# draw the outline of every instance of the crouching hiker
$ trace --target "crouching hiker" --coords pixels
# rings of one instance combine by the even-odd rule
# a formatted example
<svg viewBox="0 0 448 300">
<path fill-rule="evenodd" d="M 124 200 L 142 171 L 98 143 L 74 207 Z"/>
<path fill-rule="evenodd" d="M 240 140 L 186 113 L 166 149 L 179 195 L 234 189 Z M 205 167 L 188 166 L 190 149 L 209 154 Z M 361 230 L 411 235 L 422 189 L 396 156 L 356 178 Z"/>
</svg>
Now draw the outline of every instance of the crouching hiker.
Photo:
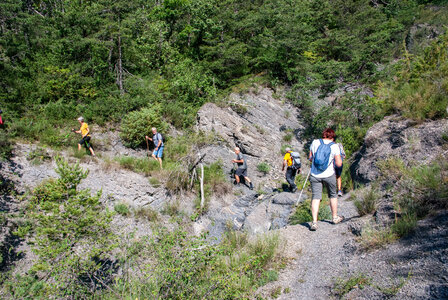
<svg viewBox="0 0 448 300">
<path fill-rule="evenodd" d="M 236 147 L 235 146 L 234 151 L 237 156 L 237 158 L 233 160 L 232 159 L 232 163 L 237 163 L 238 167 L 235 172 L 235 180 L 236 180 L 235 184 L 239 185 L 241 180 L 240 176 L 243 176 L 245 181 L 250 184 L 249 185 L 249 189 L 253 191 L 253 185 L 251 181 L 247 176 L 247 165 L 246 160 L 243 154 L 241 153 L 240 148 Z"/>
<path fill-rule="evenodd" d="M 160 168 L 160 169 L 164 169 L 162 167 L 162 161 L 164 146 L 164 141 L 163 136 L 159 133 L 158 133 L 156 128 L 154 126 L 152 129 L 153 137 L 151 138 L 147 136 L 145 136 L 146 140 L 152 141 L 153 142 L 155 147 L 153 153 L 152 152 L 152 157 L 159 162 Z"/>
<path fill-rule="evenodd" d="M 283 162 L 282 170 L 283 172 L 286 166 L 286 172 L 285 176 L 288 183 L 289 184 L 290 192 L 294 193 L 297 191 L 297 187 L 295 183 L 295 178 L 297 174 L 301 172 L 301 166 L 300 157 L 299 153 L 295 152 L 291 152 L 291 148 L 286 148 L 286 153 L 284 157 Z"/>
<path fill-rule="evenodd" d="M 310 181 L 312 190 L 312 197 L 311 210 L 313 220 L 309 230 L 315 231 L 317 228 L 319 206 L 322 196 L 323 184 L 325 184 L 327 188 L 330 201 L 330 206 L 332 214 L 332 220 L 334 225 L 344 220 L 344 217 L 337 215 L 337 192 L 335 171 L 334 169 L 333 162 L 336 167 L 341 167 L 342 165 L 340 150 L 338 145 L 334 143 L 335 132 L 329 128 L 322 133 L 322 139 L 317 139 L 312 142 L 310 149 L 309 158 L 312 162 Z"/>
<path fill-rule="evenodd" d="M 90 130 L 87 123 L 85 122 L 83 117 L 82 116 L 77 119 L 80 124 L 81 125 L 80 130 L 76 131 L 72 129 L 72 131 L 76 133 L 81 134 L 82 137 L 78 144 L 78 151 L 80 151 L 83 144 L 85 148 L 89 150 L 92 156 L 96 156 L 95 155 L 94 151 L 90 143 L 91 136 L 90 135 Z"/>
</svg>

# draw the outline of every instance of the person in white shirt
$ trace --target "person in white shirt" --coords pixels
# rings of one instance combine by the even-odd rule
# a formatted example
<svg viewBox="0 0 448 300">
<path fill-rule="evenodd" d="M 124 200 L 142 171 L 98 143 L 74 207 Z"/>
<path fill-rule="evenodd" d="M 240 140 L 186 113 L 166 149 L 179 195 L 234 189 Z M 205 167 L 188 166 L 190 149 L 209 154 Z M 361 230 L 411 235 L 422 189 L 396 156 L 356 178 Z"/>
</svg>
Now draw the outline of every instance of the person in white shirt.
<svg viewBox="0 0 448 300">
<path fill-rule="evenodd" d="M 317 230 L 317 222 L 320 200 L 321 202 L 322 196 L 323 184 L 327 185 L 328 194 L 330 201 L 330 206 L 332 214 L 332 220 L 334 224 L 340 223 L 345 218 L 337 215 L 337 190 L 334 166 L 341 167 L 342 163 L 340 150 L 338 145 L 334 143 L 335 133 L 332 129 L 328 128 L 322 133 L 322 139 L 317 139 L 313 141 L 310 148 L 309 158 L 312 164 L 310 180 L 312 191 L 312 198 L 311 209 L 313 221 L 309 229 L 313 231 Z"/>
</svg>

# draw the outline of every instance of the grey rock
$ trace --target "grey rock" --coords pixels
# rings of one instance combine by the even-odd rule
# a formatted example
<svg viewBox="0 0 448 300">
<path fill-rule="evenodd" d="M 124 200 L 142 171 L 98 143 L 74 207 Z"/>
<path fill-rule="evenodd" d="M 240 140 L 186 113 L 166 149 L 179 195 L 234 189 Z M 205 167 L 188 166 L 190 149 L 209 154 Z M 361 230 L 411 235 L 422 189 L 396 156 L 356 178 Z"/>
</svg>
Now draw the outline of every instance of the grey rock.
<svg viewBox="0 0 448 300">
<path fill-rule="evenodd" d="M 247 217 L 245 221 L 243 229 L 253 234 L 258 234 L 268 232 L 271 227 L 271 221 L 268 212 L 268 208 L 269 202 L 265 201 L 257 206 Z"/>
<path fill-rule="evenodd" d="M 282 192 L 282 193 L 277 194 L 273 197 L 272 202 L 272 203 L 282 205 L 294 205 L 297 200 L 298 196 L 297 194 L 293 193 Z"/>
<path fill-rule="evenodd" d="M 354 155 L 354 162 L 351 167 L 351 172 L 354 179 L 359 182 L 364 183 L 368 183 L 378 178 L 379 174 L 378 162 L 386 159 L 392 157 L 401 159 L 407 165 L 428 163 L 435 159 L 441 154 L 446 153 L 443 147 L 445 143 L 443 136 L 447 134 L 448 130 L 448 120 L 444 119 L 435 121 L 429 121 L 421 124 L 417 124 L 413 121 L 401 118 L 397 116 L 388 116 L 382 121 L 372 126 L 366 134 L 362 148 Z"/>
</svg>

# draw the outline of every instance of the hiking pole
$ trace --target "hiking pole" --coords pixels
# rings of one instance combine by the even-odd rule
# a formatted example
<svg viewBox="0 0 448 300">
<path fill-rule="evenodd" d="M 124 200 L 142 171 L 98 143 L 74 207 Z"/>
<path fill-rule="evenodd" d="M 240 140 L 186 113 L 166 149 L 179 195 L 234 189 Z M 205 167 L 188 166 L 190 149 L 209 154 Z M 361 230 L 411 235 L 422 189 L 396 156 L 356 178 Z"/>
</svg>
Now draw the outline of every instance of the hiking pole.
<svg viewBox="0 0 448 300">
<path fill-rule="evenodd" d="M 149 145 L 148 140 L 145 135 L 145 139 L 147 147 L 147 152 L 148 158 L 150 156 L 149 153 Z"/>
<path fill-rule="evenodd" d="M 306 184 L 311 172 L 311 167 L 310 169 L 307 176 L 302 188 L 302 189 L 299 196 L 298 200 L 297 200 L 295 205 L 296 205 L 300 202 L 302 195 L 304 189 Z"/>
</svg>

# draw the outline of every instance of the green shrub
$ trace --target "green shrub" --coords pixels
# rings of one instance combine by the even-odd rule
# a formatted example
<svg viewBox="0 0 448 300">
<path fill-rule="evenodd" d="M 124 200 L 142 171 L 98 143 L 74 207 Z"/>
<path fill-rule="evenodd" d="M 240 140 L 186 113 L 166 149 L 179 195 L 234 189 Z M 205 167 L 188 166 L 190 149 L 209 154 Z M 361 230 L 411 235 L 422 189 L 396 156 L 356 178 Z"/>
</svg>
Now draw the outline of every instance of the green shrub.
<svg viewBox="0 0 448 300">
<path fill-rule="evenodd" d="M 268 163 L 264 162 L 261 163 L 257 165 L 257 170 L 262 173 L 264 173 L 264 175 L 268 174 L 270 170 L 270 167 Z"/>
<path fill-rule="evenodd" d="M 397 219 L 391 227 L 392 232 L 396 234 L 399 237 L 404 237 L 411 233 L 415 228 L 417 225 L 417 217 L 414 215 L 404 215 Z"/>
<path fill-rule="evenodd" d="M 283 136 L 283 141 L 285 142 L 289 142 L 287 143 L 291 142 L 291 141 L 293 137 L 293 133 L 287 133 L 287 134 Z"/>
<path fill-rule="evenodd" d="M 311 200 L 307 200 L 298 205 L 294 213 L 290 216 L 289 223 L 292 225 L 300 224 L 312 221 L 311 208 Z M 331 211 L 328 205 L 328 201 L 322 201 L 320 203 L 319 207 L 318 220 L 326 220 L 331 219 Z"/>
<path fill-rule="evenodd" d="M 362 216 L 372 213 L 376 210 L 377 200 L 379 197 L 379 193 L 378 189 L 373 187 L 369 187 L 355 192 L 351 195 L 351 199 L 353 199 L 359 215 Z"/>
<path fill-rule="evenodd" d="M 89 190 L 77 190 L 78 184 L 87 176 L 87 172 L 82 170 L 78 164 L 72 165 L 57 157 L 56 161 L 57 165 L 56 173 L 61 177 L 45 181 L 35 188 L 29 201 L 25 217 L 30 227 L 27 233 L 32 242 L 32 248 L 37 257 L 29 271 L 30 276 L 12 279 L 9 294 L 26 298 L 38 295 L 53 298 L 61 298 L 65 297 L 82 298 L 88 295 L 93 295 L 96 291 L 94 282 L 101 269 L 106 269 L 111 251 L 115 246 L 115 237 L 111 234 L 109 226 L 112 215 L 103 208 L 99 200 L 101 194 L 91 195 Z M 82 257 L 78 254 L 82 249 Z M 105 272 L 104 277 L 108 276 Z"/>
<path fill-rule="evenodd" d="M 157 211 L 153 209 L 149 206 L 145 206 L 147 207 L 143 207 L 135 209 L 134 212 L 135 216 L 140 218 L 144 218 L 148 220 L 149 221 L 155 222 L 156 221 L 159 219 L 159 215 Z"/>
<path fill-rule="evenodd" d="M 128 147 L 135 148 L 144 145 L 146 145 L 145 140 L 145 135 L 152 137 L 152 133 L 151 128 L 156 127 L 159 132 L 165 135 L 168 128 L 167 124 L 162 120 L 159 106 L 151 106 L 153 107 L 144 108 L 140 110 L 128 113 L 122 121 L 121 128 L 120 136 L 123 140 L 124 145 Z"/>
<path fill-rule="evenodd" d="M 352 290 L 356 288 L 362 289 L 366 286 L 371 285 L 371 279 L 369 278 L 364 274 L 360 273 L 360 274 L 355 275 L 345 280 L 344 280 L 340 278 L 336 279 L 333 290 L 333 292 L 341 298 Z"/>
<path fill-rule="evenodd" d="M 121 215 L 126 216 L 128 216 L 130 214 L 130 210 L 127 204 L 121 203 L 117 204 L 115 204 L 114 207 L 115 212 L 116 212 Z"/>
<path fill-rule="evenodd" d="M 134 244 L 122 243 L 120 259 L 123 263 L 123 280 L 117 280 L 111 291 L 105 290 L 109 297 L 126 296 L 133 299 L 159 298 L 176 299 L 242 299 L 249 298 L 261 284 L 265 284 L 269 280 L 274 280 L 279 274 L 269 266 L 279 257 L 278 247 L 280 243 L 278 236 L 274 235 L 263 236 L 252 242 L 244 245 L 237 251 L 223 251 L 229 245 L 217 244 L 207 244 L 204 236 L 198 237 L 190 236 L 183 231 L 177 230 L 170 232 L 163 228 L 158 228 L 151 239 L 143 239 Z M 135 273 L 136 269 L 140 270 L 144 276 Z"/>
<path fill-rule="evenodd" d="M 10 158 L 12 153 L 12 143 L 11 143 L 9 134 L 4 130 L 1 130 L 0 128 L 0 161 L 5 160 Z"/>
<path fill-rule="evenodd" d="M 27 156 L 27 160 L 32 161 L 30 162 L 34 165 L 39 165 L 46 161 L 48 161 L 52 159 L 48 152 L 44 149 L 39 147 L 34 150 L 30 151 Z"/>
</svg>

